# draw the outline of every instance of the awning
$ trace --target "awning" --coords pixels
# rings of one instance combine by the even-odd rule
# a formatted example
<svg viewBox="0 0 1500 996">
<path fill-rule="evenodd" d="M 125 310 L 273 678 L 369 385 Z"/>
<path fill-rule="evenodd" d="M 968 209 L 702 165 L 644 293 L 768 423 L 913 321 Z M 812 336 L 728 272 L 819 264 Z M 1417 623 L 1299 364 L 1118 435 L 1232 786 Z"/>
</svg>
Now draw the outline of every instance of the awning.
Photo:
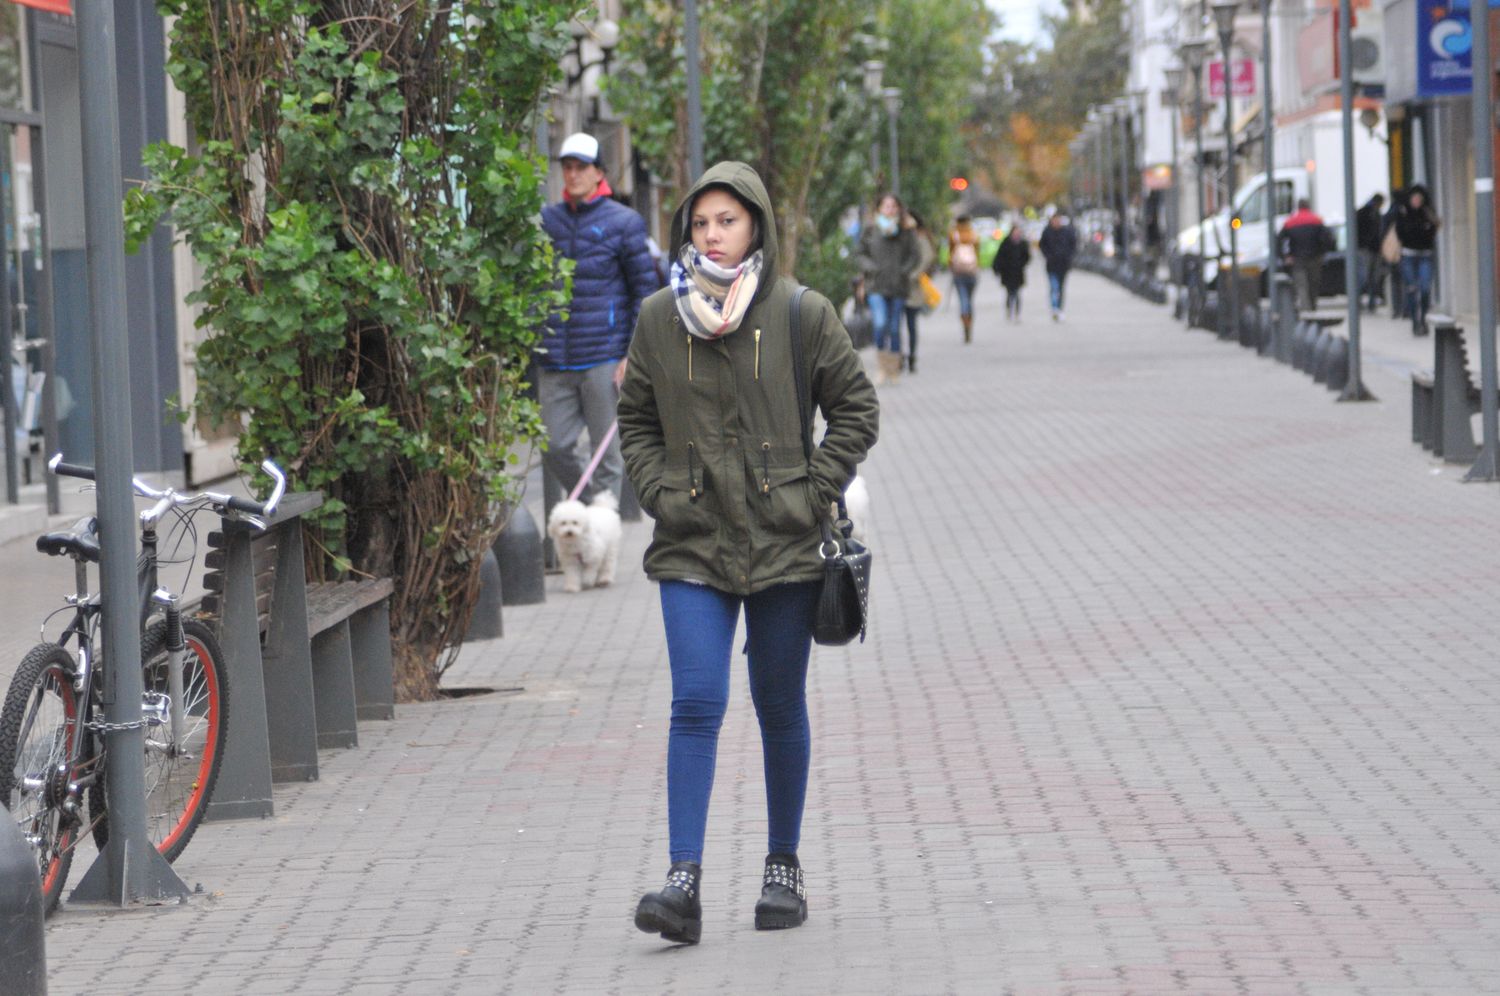
<svg viewBox="0 0 1500 996">
<path fill-rule="evenodd" d="M 12 2 L 39 10 L 66 15 L 72 15 L 71 0 L 12 0 Z"/>
</svg>

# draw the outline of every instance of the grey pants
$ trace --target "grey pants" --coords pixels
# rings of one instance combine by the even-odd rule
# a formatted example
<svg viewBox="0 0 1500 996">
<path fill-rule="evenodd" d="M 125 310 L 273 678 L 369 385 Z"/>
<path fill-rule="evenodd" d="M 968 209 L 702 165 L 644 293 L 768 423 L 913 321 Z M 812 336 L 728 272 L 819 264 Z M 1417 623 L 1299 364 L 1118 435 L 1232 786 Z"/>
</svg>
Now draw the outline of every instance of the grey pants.
<svg viewBox="0 0 1500 996">
<path fill-rule="evenodd" d="M 587 465 L 587 458 L 580 458 L 577 449 L 581 434 L 587 428 L 591 454 L 616 418 L 618 393 L 612 379 L 617 363 L 609 362 L 585 370 L 563 371 L 538 370 L 538 391 L 543 421 L 548 433 L 548 445 L 543 458 L 545 469 L 559 482 L 565 497 L 575 487 Z M 586 500 L 603 490 L 609 490 L 619 499 L 623 474 L 623 464 L 616 434 L 582 496 Z"/>
<path fill-rule="evenodd" d="M 1299 312 L 1307 312 L 1316 310 L 1319 291 L 1321 287 L 1322 271 L 1322 256 L 1314 258 L 1294 258 L 1292 262 L 1292 275 L 1297 305 Z"/>
</svg>

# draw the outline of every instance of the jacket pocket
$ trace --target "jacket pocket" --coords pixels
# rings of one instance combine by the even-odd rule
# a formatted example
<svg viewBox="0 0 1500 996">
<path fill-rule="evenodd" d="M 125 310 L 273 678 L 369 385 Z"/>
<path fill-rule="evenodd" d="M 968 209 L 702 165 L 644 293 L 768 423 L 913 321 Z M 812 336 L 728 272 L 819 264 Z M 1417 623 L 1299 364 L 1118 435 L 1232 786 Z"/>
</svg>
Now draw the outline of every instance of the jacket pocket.
<svg viewBox="0 0 1500 996">
<path fill-rule="evenodd" d="M 786 467 L 756 468 L 756 478 L 760 483 L 760 487 L 750 503 L 759 526 L 768 533 L 798 538 L 815 529 L 818 523 L 816 502 L 806 466 Z"/>
<path fill-rule="evenodd" d="M 658 528 L 670 536 L 681 538 L 710 534 L 714 531 L 717 518 L 705 490 L 701 474 L 695 474 L 693 467 L 668 467 L 663 475 L 655 499 L 654 515 Z"/>
</svg>

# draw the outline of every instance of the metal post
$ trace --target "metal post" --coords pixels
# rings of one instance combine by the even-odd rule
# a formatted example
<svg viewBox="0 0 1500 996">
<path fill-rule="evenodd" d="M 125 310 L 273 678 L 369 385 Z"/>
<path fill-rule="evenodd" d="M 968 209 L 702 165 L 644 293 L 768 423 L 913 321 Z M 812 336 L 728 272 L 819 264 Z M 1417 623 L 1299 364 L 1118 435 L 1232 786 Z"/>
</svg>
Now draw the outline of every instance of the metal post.
<svg viewBox="0 0 1500 996">
<path fill-rule="evenodd" d="M 1225 93 L 1224 106 L 1226 171 L 1225 176 L 1225 197 L 1228 222 L 1230 247 L 1229 251 L 1228 294 L 1230 323 L 1227 338 L 1239 340 L 1241 320 L 1239 293 L 1239 273 L 1237 255 L 1237 232 L 1233 200 L 1236 183 L 1234 128 L 1232 101 L 1232 79 L 1231 66 L 1232 32 L 1225 32 L 1221 37 Z"/>
<path fill-rule="evenodd" d="M 686 68 L 688 133 L 688 170 L 687 185 L 694 183 L 704 173 L 704 137 L 702 119 L 701 73 L 698 12 L 696 0 L 685 0 L 684 41 Z"/>
<path fill-rule="evenodd" d="M 1115 119 L 1121 127 L 1121 161 L 1118 166 L 1121 170 L 1121 251 L 1124 256 L 1125 270 L 1131 270 L 1130 233 L 1130 209 L 1131 177 L 1130 105 L 1122 98 L 1115 106 Z"/>
<path fill-rule="evenodd" d="M 893 92 L 895 88 L 888 88 L 885 92 L 885 97 L 888 116 L 888 130 L 890 173 L 891 179 L 890 188 L 897 196 L 901 196 L 901 180 L 898 137 L 898 118 L 900 107 L 900 98 L 897 92 Z"/>
<path fill-rule="evenodd" d="M 1481 403 L 1483 444 L 1478 459 L 1465 477 L 1466 481 L 1500 481 L 1500 397 L 1497 397 L 1497 382 L 1494 217 L 1494 162 L 1493 157 L 1494 127 L 1492 91 L 1493 84 L 1488 5 L 1471 3 L 1473 86 L 1472 104 L 1475 147 L 1475 181 L 1476 240 L 1478 252 L 1479 328 L 1481 379 Z"/>
<path fill-rule="evenodd" d="M 1171 190 L 1167 214 L 1168 240 L 1166 244 L 1168 252 L 1175 252 L 1176 241 L 1180 232 L 1180 199 L 1181 195 L 1179 149 L 1180 107 L 1177 94 L 1173 93 L 1170 108 L 1170 126 Z"/>
<path fill-rule="evenodd" d="M 121 906 L 186 897 L 188 890 L 146 837 L 142 678 L 138 621 L 135 528 L 131 483 L 133 455 L 126 313 L 126 291 L 116 75 L 114 4 L 80 4 L 76 9 L 90 328 L 92 342 L 98 516 L 101 548 L 100 575 L 106 672 L 105 698 L 107 723 L 123 725 L 105 735 L 109 761 L 105 779 L 110 825 L 108 844 L 71 895 L 74 901 L 106 902 Z"/>
<path fill-rule="evenodd" d="M 1198 224 L 1197 256 L 1194 262 L 1195 270 L 1190 286 L 1198 307 L 1189 311 L 1195 315 L 1200 313 L 1204 303 L 1204 261 L 1206 257 L 1207 223 L 1204 177 L 1205 154 L 1203 146 L 1202 121 L 1204 110 L 1202 87 L 1202 60 L 1197 58 L 1191 66 L 1194 84 L 1195 152 L 1195 178 Z"/>
<path fill-rule="evenodd" d="M 1100 121 L 1101 133 L 1104 145 L 1104 173 L 1107 209 L 1106 213 L 1107 233 L 1111 243 L 1115 242 L 1118 229 L 1116 214 L 1117 197 L 1115 164 L 1116 160 L 1114 134 L 1113 110 L 1107 106 L 1102 110 Z M 1120 256 L 1120 247 L 1114 244 L 1114 254 L 1117 261 Z"/>
<path fill-rule="evenodd" d="M 1353 142 L 1353 90 L 1350 27 L 1352 14 L 1350 0 L 1340 0 L 1339 15 L 1339 63 L 1341 74 L 1344 203 L 1346 224 L 1345 277 L 1347 304 L 1347 334 L 1349 346 L 1348 379 L 1338 401 L 1376 400 L 1362 383 L 1361 337 L 1358 286 L 1358 249 L 1355 234 L 1356 205 Z"/>
<path fill-rule="evenodd" d="M 1268 233 L 1266 275 L 1266 291 L 1273 328 L 1276 321 L 1277 301 L 1274 289 L 1278 265 L 1278 233 L 1276 223 L 1276 195 L 1274 129 L 1275 107 L 1274 109 L 1271 52 L 1271 9 L 1273 0 L 1261 0 L 1262 12 L 1262 58 L 1264 91 L 1262 108 L 1266 181 L 1266 220 Z"/>
<path fill-rule="evenodd" d="M 15 350 L 12 322 L 15 311 L 9 280 L 0 280 L 0 349 L 4 350 L 0 362 L 0 407 L 3 407 L 5 495 L 6 502 L 13 505 L 19 504 L 19 477 L 18 454 L 15 439 L 19 421 L 19 408 L 14 385 Z M 11 218 L 13 203 L 8 204 L 0 197 L 0 265 L 8 260 L 10 249 L 5 233 L 8 218 L 19 235 L 20 217 Z M 0 124 L 0 173 L 10 175 L 8 126 Z M 13 184 L 6 189 L 14 191 Z M 18 281 L 18 287 L 24 284 Z"/>
</svg>

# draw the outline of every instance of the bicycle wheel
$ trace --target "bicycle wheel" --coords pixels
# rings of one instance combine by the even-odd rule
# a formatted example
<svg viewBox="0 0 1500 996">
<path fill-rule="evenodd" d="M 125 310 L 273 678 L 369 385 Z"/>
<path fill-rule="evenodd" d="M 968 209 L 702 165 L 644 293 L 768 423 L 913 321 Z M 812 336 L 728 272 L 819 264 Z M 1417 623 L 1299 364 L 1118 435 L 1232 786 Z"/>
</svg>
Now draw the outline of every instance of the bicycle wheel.
<svg viewBox="0 0 1500 996">
<path fill-rule="evenodd" d="M 67 651 L 55 644 L 40 644 L 27 653 L 16 670 L 0 710 L 0 798 L 36 852 L 46 913 L 51 913 L 60 899 L 72 861 L 78 818 L 62 805 L 79 759 L 69 756 L 79 713 L 73 682 L 75 663 Z"/>
<path fill-rule="evenodd" d="M 175 860 L 185 848 L 205 815 L 220 766 L 225 745 L 228 689 L 228 679 L 222 653 L 210 628 L 194 620 L 182 621 L 187 652 L 183 663 L 184 725 L 182 740 L 172 745 L 169 723 L 145 729 L 146 835 L 169 862 Z M 169 694 L 165 623 L 159 620 L 142 633 L 143 686 L 147 694 Z M 89 795 L 90 815 L 95 819 L 94 838 L 101 851 L 108 840 L 108 820 L 102 787 Z"/>
</svg>

